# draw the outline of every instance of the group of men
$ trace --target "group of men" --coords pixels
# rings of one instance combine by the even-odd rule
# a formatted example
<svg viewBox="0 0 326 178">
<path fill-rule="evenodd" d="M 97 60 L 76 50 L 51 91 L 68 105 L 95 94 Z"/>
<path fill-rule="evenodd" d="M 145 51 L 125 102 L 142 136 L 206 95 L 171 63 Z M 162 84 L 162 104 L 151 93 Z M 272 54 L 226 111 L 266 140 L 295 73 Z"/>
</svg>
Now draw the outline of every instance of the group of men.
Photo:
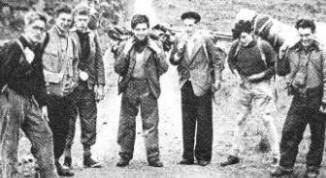
<svg viewBox="0 0 326 178">
<path fill-rule="evenodd" d="M 96 102 L 103 99 L 105 79 L 100 40 L 95 30 L 90 30 L 88 26 L 90 14 L 88 6 L 78 5 L 73 11 L 68 5 L 58 6 L 55 16 L 57 23 L 46 33 L 46 17 L 36 12 L 31 12 L 26 15 L 24 32 L 19 38 L 8 43 L 1 49 L 0 82 L 1 86 L 0 105 L 0 123 L 1 177 L 19 177 L 16 167 L 20 127 L 32 143 L 31 153 L 36 157 L 41 177 L 51 178 L 74 175 L 70 168 L 72 163 L 71 148 L 75 130 L 75 122 L 78 114 L 81 121 L 84 167 L 99 167 L 100 163 L 91 158 L 91 146 L 95 144 L 96 136 L 96 117 L 97 113 Z M 241 134 L 255 103 L 268 132 L 272 150 L 272 164 L 277 165 L 272 172 L 272 176 L 292 175 L 299 144 L 307 123 L 311 129 L 311 144 L 307 159 L 306 177 L 312 178 L 318 176 L 324 148 L 326 97 L 326 67 L 325 54 L 319 43 L 313 38 L 316 26 L 312 20 L 302 19 L 295 24 L 301 40 L 293 46 L 283 47 L 278 55 L 269 43 L 255 36 L 251 22 L 239 21 L 232 30 L 234 38 L 227 60 L 230 68 L 240 81 L 237 87 L 235 107 L 239 109 L 233 144 L 230 155 L 220 166 L 226 166 L 239 163 Z M 119 93 L 122 93 L 118 138 L 120 160 L 116 163 L 118 167 L 128 166 L 133 156 L 136 133 L 136 117 L 140 108 L 148 165 L 155 167 L 161 167 L 158 132 L 159 116 L 158 99 L 160 95 L 160 76 L 168 70 L 167 58 L 160 41 L 150 37 L 150 21 L 146 15 L 134 15 L 131 21 L 133 36 L 120 44 L 115 54 L 114 69 L 120 76 L 118 85 Z M 197 161 L 198 165 L 205 166 L 211 162 L 212 156 L 213 129 L 212 96 L 221 88 L 222 72 L 224 68 L 224 56 L 216 47 L 211 37 L 198 28 L 201 17 L 198 13 L 190 11 L 182 14 L 181 19 L 184 24 L 184 33 L 178 36 L 169 55 L 170 64 L 177 66 L 180 79 L 183 137 L 183 153 L 180 165 L 193 165 Z M 283 128 L 281 140 L 278 135 L 272 115 L 275 108 L 270 80 L 275 74 L 287 75 L 289 93 L 294 97 Z M 58 160 L 64 155 L 64 168 Z M 72 19 L 75 25 L 72 29 Z"/>
<path fill-rule="evenodd" d="M 24 33 L 17 39 L 5 44 L 1 50 L 1 78 L 1 104 L 0 109 L 1 117 L 0 121 L 1 177 L 6 178 L 21 177 L 17 171 L 17 152 L 21 128 L 32 143 L 31 152 L 37 160 L 40 177 L 45 178 L 55 178 L 59 176 L 73 176 L 74 174 L 71 170 L 71 148 L 74 135 L 76 118 L 79 114 L 82 131 L 81 140 L 84 149 L 83 160 L 84 167 L 99 167 L 100 163 L 91 158 L 91 146 L 95 144 L 96 136 L 96 121 L 97 113 L 96 102 L 104 98 L 105 75 L 99 38 L 96 31 L 88 28 L 89 20 L 91 16 L 89 6 L 81 4 L 73 9 L 67 5 L 61 5 L 57 7 L 55 15 L 55 24 L 50 30 L 46 31 L 47 22 L 45 16 L 37 12 L 26 13 Z M 64 163 L 66 167 L 62 166 L 59 161 L 63 154 L 65 155 Z M 72 29 L 72 21 L 74 21 L 74 26 Z"/>
</svg>

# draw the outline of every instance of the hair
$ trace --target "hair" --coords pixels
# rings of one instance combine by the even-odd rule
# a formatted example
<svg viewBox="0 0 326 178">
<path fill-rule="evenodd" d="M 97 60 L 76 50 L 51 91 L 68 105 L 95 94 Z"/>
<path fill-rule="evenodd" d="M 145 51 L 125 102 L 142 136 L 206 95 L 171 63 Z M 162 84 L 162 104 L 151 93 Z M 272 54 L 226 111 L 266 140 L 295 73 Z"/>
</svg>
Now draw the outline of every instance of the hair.
<svg viewBox="0 0 326 178">
<path fill-rule="evenodd" d="M 44 22 L 46 25 L 47 21 L 46 16 L 38 12 L 32 11 L 31 11 L 27 13 L 26 14 L 24 18 L 24 23 L 25 25 L 29 25 L 33 23 L 37 20 L 45 21 Z"/>
<path fill-rule="evenodd" d="M 315 22 L 313 20 L 309 19 L 301 19 L 296 22 L 295 27 L 296 29 L 303 28 L 310 28 L 313 33 L 315 32 L 316 28 Z"/>
<path fill-rule="evenodd" d="M 235 26 L 232 30 L 232 34 L 234 39 L 236 39 L 240 37 L 241 33 L 246 32 L 244 33 L 249 33 L 253 32 L 253 28 L 251 22 L 249 21 L 240 20 L 239 22 L 235 24 Z"/>
<path fill-rule="evenodd" d="M 55 16 L 57 17 L 62 13 L 70 14 L 72 13 L 72 9 L 69 5 L 65 4 L 59 4 L 55 10 Z"/>
<path fill-rule="evenodd" d="M 150 24 L 149 19 L 146 15 L 136 14 L 138 15 L 134 15 L 131 21 L 131 28 L 134 29 L 138 24 L 145 23 L 149 28 L 150 26 Z"/>
<path fill-rule="evenodd" d="M 78 4 L 74 9 L 74 13 L 73 11 L 74 16 L 79 15 L 85 15 L 90 16 L 90 10 L 89 6 L 86 5 L 88 4 L 82 3 Z"/>
</svg>

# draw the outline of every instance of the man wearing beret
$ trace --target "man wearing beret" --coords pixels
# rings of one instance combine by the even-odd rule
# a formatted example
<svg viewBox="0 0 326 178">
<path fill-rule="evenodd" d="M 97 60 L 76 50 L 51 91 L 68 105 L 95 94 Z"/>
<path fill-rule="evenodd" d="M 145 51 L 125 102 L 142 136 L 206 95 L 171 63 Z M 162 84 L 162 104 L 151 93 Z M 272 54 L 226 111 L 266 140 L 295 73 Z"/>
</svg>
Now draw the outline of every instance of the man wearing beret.
<svg viewBox="0 0 326 178">
<path fill-rule="evenodd" d="M 212 154 L 212 137 L 213 133 L 212 122 L 212 98 L 213 92 L 219 90 L 221 79 L 221 73 L 224 67 L 224 61 L 222 56 L 215 47 L 211 38 L 207 35 L 198 29 L 198 23 L 200 22 L 201 18 L 199 14 L 195 12 L 187 12 L 182 14 L 181 19 L 183 20 L 185 32 L 177 38 L 176 42 L 172 50 L 170 61 L 173 65 L 177 65 L 177 69 L 180 77 L 180 82 L 182 105 L 183 139 L 183 158 L 180 164 L 191 165 L 189 164 L 194 164 L 194 158 L 196 158 L 199 165 L 204 166 L 208 165 L 210 163 Z M 196 144 L 194 142 L 196 137 Z"/>
</svg>

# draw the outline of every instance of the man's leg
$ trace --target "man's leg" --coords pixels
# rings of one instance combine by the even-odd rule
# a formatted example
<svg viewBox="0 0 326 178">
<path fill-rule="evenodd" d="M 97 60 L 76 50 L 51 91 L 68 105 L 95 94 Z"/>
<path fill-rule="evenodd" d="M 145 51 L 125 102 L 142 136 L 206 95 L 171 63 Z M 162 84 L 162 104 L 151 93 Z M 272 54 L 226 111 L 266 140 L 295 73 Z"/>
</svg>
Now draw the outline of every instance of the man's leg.
<svg viewBox="0 0 326 178">
<path fill-rule="evenodd" d="M 18 162 L 17 159 L 17 155 L 19 139 L 19 132 L 22 121 L 24 117 L 24 99 L 11 90 L 7 88 L 0 96 L 0 153 L 1 151 L 0 160 L 0 178 L 18 178 L 19 176 L 16 167 Z"/>
<path fill-rule="evenodd" d="M 196 115 L 197 105 L 191 82 L 187 81 L 184 85 L 181 90 L 182 110 L 182 115 L 183 137 L 183 160 L 179 163 L 182 164 L 192 164 L 194 161 L 194 141 L 195 137 L 196 121 Z"/>
<path fill-rule="evenodd" d="M 84 152 L 83 156 L 84 158 L 84 166 L 89 167 L 100 167 L 101 165 L 100 163 L 96 161 L 91 158 L 91 146 L 95 145 L 96 139 L 96 133 L 97 111 L 97 107 L 95 99 L 95 94 L 93 90 L 91 90 L 85 89 L 88 90 L 83 93 L 85 94 L 82 98 L 78 104 L 80 118 L 81 126 L 81 142 L 83 146 Z"/>
<path fill-rule="evenodd" d="M 74 111 L 75 111 L 73 115 L 75 115 L 69 121 L 69 129 L 67 137 L 66 144 L 64 152 L 64 165 L 70 168 L 72 167 L 72 158 L 71 151 L 75 135 L 76 127 L 76 122 L 78 115 L 78 110 L 77 105 Z"/>
<path fill-rule="evenodd" d="M 253 100 L 257 105 L 257 109 L 261 115 L 261 117 L 263 120 L 264 125 L 268 133 L 268 138 L 271 145 L 271 148 L 273 156 L 273 164 L 277 164 L 280 158 L 280 143 L 278 134 L 275 123 L 275 119 L 272 115 L 272 113 L 276 111 L 276 106 L 274 101 L 273 100 L 273 91 L 271 86 L 269 82 L 263 82 L 256 84 L 253 91 L 254 95 Z"/>
<path fill-rule="evenodd" d="M 126 166 L 130 163 L 129 162 L 133 157 L 134 146 L 135 142 L 136 128 L 136 122 L 135 117 L 137 116 L 138 112 L 138 104 L 136 99 L 136 95 L 133 95 L 132 92 L 126 91 L 125 91 L 122 95 L 119 126 L 118 131 L 118 143 L 120 146 L 120 150 L 119 154 L 121 158 L 119 162 L 118 161 L 117 166 L 122 167 Z M 130 90 L 132 89 L 128 89 L 126 90 Z"/>
<path fill-rule="evenodd" d="M 150 92 L 146 92 L 146 93 L 140 96 L 141 112 L 143 131 L 145 142 L 146 151 L 147 155 L 147 159 L 150 165 L 153 166 L 158 167 L 162 167 L 163 165 L 160 161 L 159 143 L 158 132 L 159 115 L 158 114 L 158 105 L 157 100 Z"/>
<path fill-rule="evenodd" d="M 64 169 L 59 162 L 59 160 L 63 153 L 66 145 L 67 136 L 69 131 L 69 124 L 70 120 L 73 116 L 74 105 L 66 98 L 62 98 L 54 96 L 49 96 L 48 103 L 48 109 L 49 121 L 50 119 L 49 125 L 51 129 L 53 134 L 54 152 L 55 162 L 57 169 L 58 174 L 62 176 L 73 176 L 74 174 L 67 169 Z"/>
<path fill-rule="evenodd" d="M 272 176 L 280 176 L 292 174 L 298 151 L 298 147 L 303 137 L 303 134 L 307 124 L 307 121 L 305 117 L 306 107 L 304 107 L 304 103 L 295 96 L 292 101 L 291 106 L 288 112 L 287 117 L 283 126 L 281 141 L 280 148 L 280 159 L 279 166 L 274 170 L 271 173 Z"/>
<path fill-rule="evenodd" d="M 39 166 L 40 172 L 40 176 L 46 178 L 57 178 L 58 176 L 56 170 L 54 161 L 53 142 L 53 136 L 51 131 L 48 125 L 47 121 L 42 118 L 40 110 L 36 104 L 35 105 L 36 101 L 30 101 L 28 108 L 26 111 L 26 117 L 22 127 L 23 130 L 31 142 L 32 146 L 32 152 L 36 159 Z"/>
<path fill-rule="evenodd" d="M 236 125 L 234 128 L 234 134 L 232 140 L 232 144 L 231 151 L 226 161 L 221 163 L 220 165 L 222 166 L 226 166 L 239 163 L 239 156 L 241 145 L 243 134 L 246 124 L 248 116 L 251 114 L 252 106 L 252 95 L 249 87 L 243 86 L 240 85 L 237 89 L 234 96 L 235 100 L 235 108 L 237 108 L 238 109 L 236 119 Z"/>
<path fill-rule="evenodd" d="M 314 176 L 309 176 L 312 177 L 317 177 L 319 173 L 319 169 L 322 161 L 324 148 L 325 132 L 325 115 L 324 115 L 317 111 L 313 112 L 306 117 L 310 116 L 309 121 L 310 130 L 311 134 L 311 142 L 308 154 L 307 155 L 306 161 L 307 167 L 307 174 L 316 175 Z"/>
<path fill-rule="evenodd" d="M 212 95 L 210 91 L 208 91 L 205 95 L 198 97 L 197 98 L 197 131 L 196 142 L 195 155 L 197 160 L 200 165 L 204 166 L 208 164 L 211 160 L 212 154 L 213 130 L 212 111 L 212 100 L 211 95 Z"/>
</svg>

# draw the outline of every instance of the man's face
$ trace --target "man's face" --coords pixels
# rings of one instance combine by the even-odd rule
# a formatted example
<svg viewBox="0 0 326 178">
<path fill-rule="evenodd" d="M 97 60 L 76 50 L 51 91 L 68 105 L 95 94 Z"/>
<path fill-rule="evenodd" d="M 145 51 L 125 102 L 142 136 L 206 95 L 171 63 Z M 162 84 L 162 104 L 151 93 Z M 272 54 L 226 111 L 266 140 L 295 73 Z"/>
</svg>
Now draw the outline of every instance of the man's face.
<svg viewBox="0 0 326 178">
<path fill-rule="evenodd" d="M 60 30 L 64 31 L 68 31 L 71 25 L 72 21 L 72 14 L 68 13 L 60 13 L 56 19 L 56 25 Z"/>
<path fill-rule="evenodd" d="M 75 25 L 78 30 L 82 32 L 85 32 L 86 31 L 88 27 L 89 17 L 88 15 L 76 15 L 75 18 Z"/>
<path fill-rule="evenodd" d="M 195 19 L 184 19 L 183 21 L 185 29 L 185 31 L 188 35 L 192 35 L 194 32 L 197 26 L 196 22 L 195 24 Z"/>
<path fill-rule="evenodd" d="M 141 41 L 145 39 L 148 36 L 149 32 L 149 28 L 146 23 L 139 23 L 141 24 L 137 24 L 135 28 L 134 27 L 133 32 L 136 38 Z"/>
<path fill-rule="evenodd" d="M 42 20 L 37 20 L 32 23 L 26 26 L 25 29 L 25 35 L 27 39 L 33 42 L 40 43 L 42 41 L 45 34 L 45 22 Z"/>
<path fill-rule="evenodd" d="M 314 33 L 313 33 L 311 28 L 298 28 L 298 32 L 300 39 L 301 44 L 306 47 L 312 44 L 312 43 L 314 39 Z"/>
<path fill-rule="evenodd" d="M 242 46 L 247 46 L 253 39 L 253 35 L 251 33 L 243 32 L 242 32 L 239 37 L 240 43 Z"/>
</svg>

